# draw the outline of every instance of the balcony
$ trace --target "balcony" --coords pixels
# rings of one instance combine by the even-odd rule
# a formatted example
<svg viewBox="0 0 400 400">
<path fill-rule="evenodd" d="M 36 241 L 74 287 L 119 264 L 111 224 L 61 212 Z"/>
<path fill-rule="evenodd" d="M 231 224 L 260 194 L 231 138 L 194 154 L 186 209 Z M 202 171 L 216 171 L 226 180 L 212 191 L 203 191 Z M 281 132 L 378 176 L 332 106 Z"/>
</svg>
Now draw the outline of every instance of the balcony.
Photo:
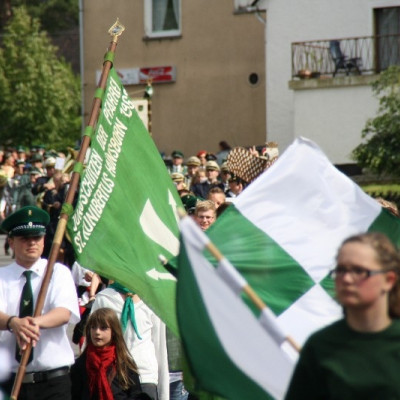
<svg viewBox="0 0 400 400">
<path fill-rule="evenodd" d="M 400 34 L 395 35 L 386 35 L 323 40 L 292 43 L 291 49 L 292 53 L 292 80 L 305 79 L 327 79 L 335 77 L 348 76 L 373 75 L 379 73 L 392 65 L 400 65 Z"/>
</svg>

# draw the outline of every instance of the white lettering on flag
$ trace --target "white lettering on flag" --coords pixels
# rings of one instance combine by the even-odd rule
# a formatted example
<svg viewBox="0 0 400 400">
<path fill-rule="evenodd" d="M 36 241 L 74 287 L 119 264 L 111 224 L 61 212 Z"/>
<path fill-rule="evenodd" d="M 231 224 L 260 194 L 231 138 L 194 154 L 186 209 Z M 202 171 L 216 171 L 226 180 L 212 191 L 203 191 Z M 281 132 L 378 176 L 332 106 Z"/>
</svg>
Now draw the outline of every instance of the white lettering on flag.
<svg viewBox="0 0 400 400">
<path fill-rule="evenodd" d="M 178 254 L 179 250 L 179 241 L 165 224 L 160 218 L 155 210 L 149 198 L 146 203 L 140 216 L 140 224 L 144 232 L 149 238 L 162 247 L 174 256 Z"/>
</svg>

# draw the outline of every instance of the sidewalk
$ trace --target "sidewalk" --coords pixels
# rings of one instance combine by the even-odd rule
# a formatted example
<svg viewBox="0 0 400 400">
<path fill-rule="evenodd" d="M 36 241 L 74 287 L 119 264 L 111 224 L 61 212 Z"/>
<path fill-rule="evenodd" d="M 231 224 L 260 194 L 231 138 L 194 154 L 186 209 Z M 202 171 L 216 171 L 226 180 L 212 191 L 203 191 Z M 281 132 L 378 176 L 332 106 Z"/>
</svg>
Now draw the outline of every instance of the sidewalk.
<svg viewBox="0 0 400 400">
<path fill-rule="evenodd" d="M 10 255 L 5 255 L 4 250 L 4 244 L 6 239 L 6 235 L 4 234 L 0 234 L 0 267 L 3 266 L 10 264 L 13 260 L 11 256 L 12 252 L 11 248 L 10 250 Z"/>
</svg>

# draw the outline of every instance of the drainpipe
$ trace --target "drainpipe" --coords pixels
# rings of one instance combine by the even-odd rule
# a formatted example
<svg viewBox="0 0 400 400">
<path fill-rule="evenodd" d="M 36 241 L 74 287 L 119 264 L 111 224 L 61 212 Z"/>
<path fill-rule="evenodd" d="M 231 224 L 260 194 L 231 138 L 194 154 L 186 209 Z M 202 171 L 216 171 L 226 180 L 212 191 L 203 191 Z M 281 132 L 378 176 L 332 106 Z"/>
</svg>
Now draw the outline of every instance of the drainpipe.
<svg viewBox="0 0 400 400">
<path fill-rule="evenodd" d="M 81 99 L 81 134 L 83 134 L 85 127 L 85 104 L 84 99 L 85 101 L 84 90 L 84 51 L 83 28 L 83 0 L 79 0 L 79 34 L 80 56 L 80 65 Z"/>
</svg>

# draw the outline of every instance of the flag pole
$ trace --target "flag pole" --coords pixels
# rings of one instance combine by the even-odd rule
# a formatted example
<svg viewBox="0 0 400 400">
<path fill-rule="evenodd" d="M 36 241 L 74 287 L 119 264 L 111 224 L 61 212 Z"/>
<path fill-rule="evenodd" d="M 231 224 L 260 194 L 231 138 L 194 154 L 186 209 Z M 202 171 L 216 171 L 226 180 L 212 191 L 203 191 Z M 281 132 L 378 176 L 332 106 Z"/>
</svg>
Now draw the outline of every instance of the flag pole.
<svg viewBox="0 0 400 400">
<path fill-rule="evenodd" d="M 98 117 L 105 88 L 109 72 L 113 64 L 114 55 L 119 37 L 126 28 L 117 20 L 108 31 L 112 38 L 106 54 L 104 60 L 102 72 L 95 94 L 92 105 L 89 121 L 84 133 L 80 149 L 76 159 L 70 185 L 63 205 L 61 211 L 60 217 L 52 244 L 48 259 L 45 273 L 38 297 L 34 313 L 34 317 L 40 316 L 42 312 L 48 288 L 64 235 L 69 216 L 73 213 L 73 201 L 79 185 L 80 175 L 83 170 L 83 165 L 85 158 Z M 22 354 L 21 360 L 14 382 L 11 395 L 11 400 L 16 400 L 18 397 L 23 378 L 25 374 L 27 365 L 32 348 L 32 344 L 29 342 Z"/>
<path fill-rule="evenodd" d="M 265 304 L 250 285 L 246 281 L 246 284 L 241 289 L 249 298 L 254 305 L 262 312 L 266 310 L 270 311 L 269 307 Z M 206 248 L 217 261 L 220 262 L 225 258 L 224 256 L 214 244 L 209 240 L 205 245 Z M 291 345 L 296 352 L 300 352 L 301 348 L 295 341 L 294 339 L 289 336 L 285 336 L 285 340 Z M 178 214 L 181 219 L 188 217 L 187 213 L 181 208 L 177 209 Z"/>
<path fill-rule="evenodd" d="M 257 294 L 251 286 L 246 282 L 246 285 L 242 287 L 242 291 L 246 294 L 255 306 L 261 311 L 266 309 L 270 309 L 268 307 Z M 210 241 L 205 246 L 211 254 L 215 257 L 218 262 L 222 261 L 225 257 L 223 255 L 215 245 Z M 293 347 L 296 352 L 300 352 L 301 348 L 294 340 L 294 339 L 289 336 L 285 336 L 285 340 Z"/>
</svg>

